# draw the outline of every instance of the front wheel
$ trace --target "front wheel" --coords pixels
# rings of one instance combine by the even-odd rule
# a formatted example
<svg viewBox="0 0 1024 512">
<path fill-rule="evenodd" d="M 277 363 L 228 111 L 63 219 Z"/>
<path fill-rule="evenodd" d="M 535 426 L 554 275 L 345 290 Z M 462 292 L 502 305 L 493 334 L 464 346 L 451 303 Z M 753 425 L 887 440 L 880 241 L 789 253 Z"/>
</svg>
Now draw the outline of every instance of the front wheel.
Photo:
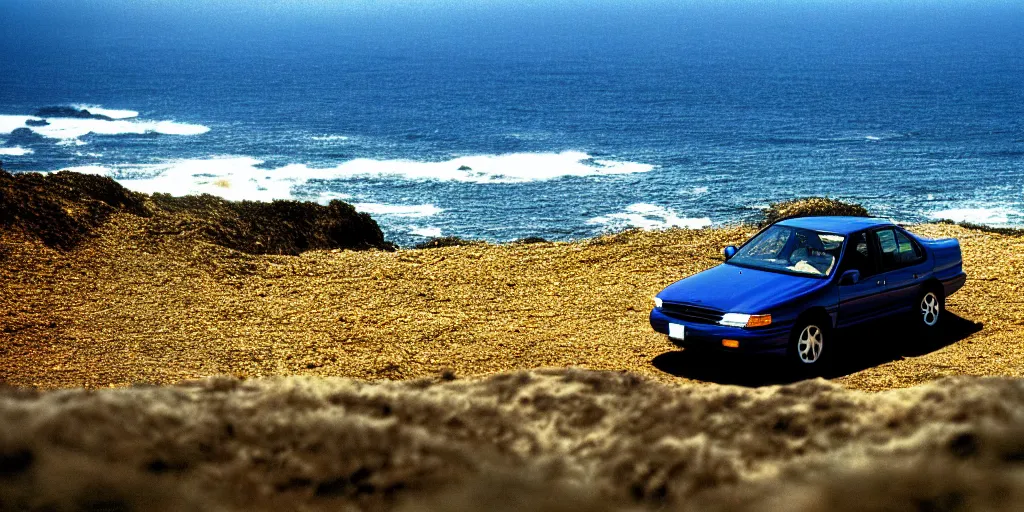
<svg viewBox="0 0 1024 512">
<path fill-rule="evenodd" d="M 810 321 L 798 324 L 791 337 L 789 352 L 791 361 L 799 368 L 806 369 L 822 367 L 830 337 L 828 329 L 823 323 L 816 321 Z"/>
</svg>

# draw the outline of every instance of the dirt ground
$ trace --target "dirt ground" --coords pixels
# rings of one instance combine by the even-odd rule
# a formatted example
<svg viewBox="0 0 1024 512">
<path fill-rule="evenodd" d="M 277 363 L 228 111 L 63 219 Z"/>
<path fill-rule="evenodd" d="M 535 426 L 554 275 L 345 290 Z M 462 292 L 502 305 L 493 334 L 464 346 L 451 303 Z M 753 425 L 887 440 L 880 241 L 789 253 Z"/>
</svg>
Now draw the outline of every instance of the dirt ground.
<svg viewBox="0 0 1024 512">
<path fill-rule="evenodd" d="M 414 512 L 440 511 L 787 510 L 799 512 L 1013 510 L 1024 508 L 1024 299 L 1024 238 L 947 225 L 913 226 L 922 235 L 959 237 L 970 280 L 947 304 L 951 314 L 940 336 L 924 342 L 894 323 L 844 333 L 842 363 L 824 379 L 800 380 L 771 359 L 698 356 L 675 348 L 646 323 L 652 296 L 668 283 L 719 263 L 721 246 L 742 242 L 755 228 L 629 232 L 580 242 L 466 246 L 392 252 L 314 251 L 295 256 L 252 255 L 220 247 L 190 234 L 153 230 L 144 217 L 118 212 L 69 250 L 53 249 L 14 230 L 0 232 L 0 384 L 0 488 L 0 510 L 352 510 Z"/>
<path fill-rule="evenodd" d="M 407 379 L 452 374 L 462 377 L 528 369 L 573 367 L 630 372 L 671 384 L 711 382 L 753 385 L 793 381 L 774 360 L 697 357 L 677 349 L 646 323 L 652 296 L 670 282 L 720 263 L 721 247 L 744 241 L 753 227 L 625 233 L 571 243 L 480 245 L 391 252 L 314 251 L 295 256 L 248 255 L 182 234 L 159 234 L 146 229 L 146 219 L 117 213 L 89 239 L 69 252 L 51 249 L 11 231 L 0 235 L 0 382 L 43 389 L 166 384 L 220 374 L 244 378 L 296 375 L 348 377 L 362 379 Z M 922 344 L 897 326 L 882 326 L 844 336 L 844 361 L 829 377 L 849 389 L 878 390 L 906 387 L 953 375 L 1023 376 L 1024 364 L 1024 239 L 948 225 L 921 225 L 910 229 L 926 236 L 957 236 L 962 244 L 969 283 L 946 304 L 952 314 L 941 337 Z"/>
</svg>

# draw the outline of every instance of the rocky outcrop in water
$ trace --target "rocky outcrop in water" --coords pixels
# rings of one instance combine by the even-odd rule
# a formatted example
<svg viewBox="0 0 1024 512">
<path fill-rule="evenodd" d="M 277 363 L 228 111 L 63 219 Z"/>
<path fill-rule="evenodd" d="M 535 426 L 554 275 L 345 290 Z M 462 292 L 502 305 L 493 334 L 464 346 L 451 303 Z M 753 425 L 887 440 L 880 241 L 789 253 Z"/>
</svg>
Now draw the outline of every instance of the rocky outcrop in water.
<svg viewBox="0 0 1024 512">
<path fill-rule="evenodd" d="M 49 106 L 38 109 L 34 115 L 38 117 L 49 118 L 72 118 L 87 119 L 114 120 L 110 117 L 105 115 L 92 113 L 88 109 L 84 109 L 68 106 Z"/>
</svg>

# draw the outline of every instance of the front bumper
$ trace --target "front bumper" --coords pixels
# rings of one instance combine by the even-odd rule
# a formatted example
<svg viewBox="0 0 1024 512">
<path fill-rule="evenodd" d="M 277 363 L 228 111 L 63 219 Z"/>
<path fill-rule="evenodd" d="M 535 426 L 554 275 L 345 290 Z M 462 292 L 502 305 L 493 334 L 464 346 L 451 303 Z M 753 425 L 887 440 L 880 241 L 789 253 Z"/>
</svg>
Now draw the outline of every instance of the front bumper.
<svg viewBox="0 0 1024 512">
<path fill-rule="evenodd" d="M 790 331 L 789 326 L 771 326 L 753 329 L 690 322 L 669 317 L 656 308 L 650 312 L 650 325 L 657 332 L 668 335 L 670 323 L 686 326 L 684 340 L 669 338 L 676 346 L 687 348 L 695 348 L 747 354 L 785 354 L 789 343 Z M 739 342 L 738 348 L 724 347 L 722 343 L 724 339 L 735 340 Z"/>
</svg>

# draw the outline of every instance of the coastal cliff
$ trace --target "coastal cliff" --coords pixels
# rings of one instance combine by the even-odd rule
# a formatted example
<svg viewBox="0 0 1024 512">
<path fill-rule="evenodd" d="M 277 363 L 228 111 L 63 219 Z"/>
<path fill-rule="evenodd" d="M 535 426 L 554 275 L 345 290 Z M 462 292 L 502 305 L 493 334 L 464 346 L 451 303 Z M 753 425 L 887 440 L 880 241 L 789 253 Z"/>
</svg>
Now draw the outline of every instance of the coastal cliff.
<svg viewBox="0 0 1024 512">
<path fill-rule="evenodd" d="M 77 246 L 104 226 L 114 214 L 132 215 L 144 224 L 147 231 L 154 236 L 181 235 L 251 254 L 297 254 L 303 251 L 319 249 L 392 249 L 374 220 L 369 215 L 357 212 L 352 205 L 336 200 L 326 205 L 295 201 L 254 202 L 250 201 L 232 202 L 210 195 L 175 197 L 164 194 L 147 195 L 127 190 L 111 178 L 64 171 L 47 175 L 35 173 L 10 174 L 0 169 L 0 229 L 18 231 L 51 247 L 67 250 Z"/>
</svg>

